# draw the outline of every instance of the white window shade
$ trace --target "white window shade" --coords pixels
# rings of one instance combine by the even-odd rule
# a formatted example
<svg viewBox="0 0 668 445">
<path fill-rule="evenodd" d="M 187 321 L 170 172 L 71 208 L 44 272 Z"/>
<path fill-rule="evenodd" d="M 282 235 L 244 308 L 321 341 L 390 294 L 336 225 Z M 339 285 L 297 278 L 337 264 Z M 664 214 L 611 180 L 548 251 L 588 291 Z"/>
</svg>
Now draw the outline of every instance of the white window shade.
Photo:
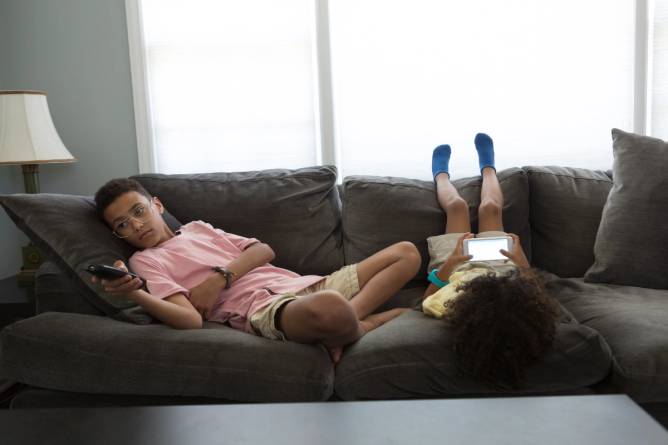
<svg viewBox="0 0 668 445">
<path fill-rule="evenodd" d="M 653 63 L 651 75 L 652 81 L 650 86 L 651 98 L 651 121 L 650 134 L 661 139 L 668 140 L 668 0 L 655 0 L 654 4 L 653 25 L 653 32 L 651 38 L 654 47 L 650 49 Z"/>
<path fill-rule="evenodd" d="M 432 148 L 443 143 L 451 144 L 453 151 L 450 167 L 453 178 L 480 174 L 473 139 L 476 132 L 488 132 L 495 141 L 497 169 L 527 165 L 564 165 L 606 170 L 612 167 L 611 127 L 633 130 L 634 2 L 630 0 L 601 0 L 548 2 L 479 0 L 470 2 L 447 2 L 436 0 L 338 0 L 330 2 L 333 81 L 338 150 L 343 174 L 369 174 L 429 178 Z"/>
<path fill-rule="evenodd" d="M 306 1 L 245 0 L 241 1 L 189 1 L 143 0 L 141 13 L 144 31 L 148 93 L 152 119 L 153 140 L 158 173 L 177 173 L 252 170 L 270 168 L 293 168 L 316 164 L 316 146 L 314 116 L 314 90 L 312 44 L 312 5 Z"/>
</svg>

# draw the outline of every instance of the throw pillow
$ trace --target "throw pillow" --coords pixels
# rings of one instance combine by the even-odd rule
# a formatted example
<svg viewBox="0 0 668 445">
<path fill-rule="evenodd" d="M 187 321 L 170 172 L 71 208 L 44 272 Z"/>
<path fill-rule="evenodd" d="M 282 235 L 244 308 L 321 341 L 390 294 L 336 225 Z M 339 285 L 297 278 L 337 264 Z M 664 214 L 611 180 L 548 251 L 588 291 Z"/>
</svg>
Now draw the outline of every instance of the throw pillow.
<svg viewBox="0 0 668 445">
<path fill-rule="evenodd" d="M 134 252 L 134 248 L 112 234 L 108 226 L 98 218 L 93 197 L 53 194 L 14 194 L 0 196 L 0 203 L 14 222 L 47 257 L 58 265 L 69 277 L 73 284 L 81 293 L 88 302 L 103 313 L 117 319 L 142 324 L 150 323 L 153 319 L 132 301 L 107 294 L 90 281 L 90 275 L 84 270 L 88 264 L 112 264 L 117 258 L 126 261 Z M 172 216 L 165 212 L 165 219 L 172 230 L 176 230 L 181 224 Z"/>
<path fill-rule="evenodd" d="M 613 165 L 613 185 L 604 208 L 594 247 L 595 261 L 584 276 L 585 281 L 609 283 L 642 287 L 668 289 L 668 231 L 666 227 L 668 216 L 668 144 L 660 139 L 628 133 L 618 129 L 612 130 L 614 160 Z"/>
</svg>

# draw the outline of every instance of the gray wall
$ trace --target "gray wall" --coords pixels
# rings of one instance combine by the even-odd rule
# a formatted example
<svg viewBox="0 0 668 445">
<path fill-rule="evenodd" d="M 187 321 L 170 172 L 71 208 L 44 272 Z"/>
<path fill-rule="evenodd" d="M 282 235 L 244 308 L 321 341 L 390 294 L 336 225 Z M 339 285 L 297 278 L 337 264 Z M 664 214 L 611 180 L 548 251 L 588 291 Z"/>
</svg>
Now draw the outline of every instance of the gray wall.
<svg viewBox="0 0 668 445">
<path fill-rule="evenodd" d="M 124 0 L 0 0 L 0 52 L 3 62 L 0 66 L 0 89 L 34 89 L 46 91 L 53 121 L 65 145 L 78 162 L 73 164 L 40 165 L 40 185 L 42 193 L 59 193 L 91 195 L 108 179 L 138 174 L 138 168 Z M 0 278 L 16 274 L 22 265 L 20 247 L 27 241 L 4 212 L 0 212 L 0 244 L 3 254 L 0 260 Z M 0 168 L 0 193 L 20 193 L 24 191 L 20 166 L 2 166 Z"/>
</svg>

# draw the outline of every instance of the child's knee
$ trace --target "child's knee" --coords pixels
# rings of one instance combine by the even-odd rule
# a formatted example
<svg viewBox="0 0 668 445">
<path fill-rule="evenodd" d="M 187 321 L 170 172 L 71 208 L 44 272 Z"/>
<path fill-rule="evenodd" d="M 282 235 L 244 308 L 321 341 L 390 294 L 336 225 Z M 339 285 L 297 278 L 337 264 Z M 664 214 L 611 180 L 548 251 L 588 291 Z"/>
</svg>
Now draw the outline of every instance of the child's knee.
<svg viewBox="0 0 668 445">
<path fill-rule="evenodd" d="M 350 304 L 339 292 L 332 290 L 326 290 L 318 293 L 318 297 L 314 301 L 311 310 L 312 321 L 319 331 L 326 337 L 344 336 L 357 329 L 358 325 L 357 315 Z"/>
<path fill-rule="evenodd" d="M 501 205 L 497 202 L 493 200 L 487 200 L 481 201 L 479 208 L 479 214 L 493 216 L 497 216 L 501 214 L 502 210 Z"/>
<path fill-rule="evenodd" d="M 451 215 L 458 214 L 464 214 L 468 215 L 469 211 L 468 203 L 462 197 L 458 196 L 453 199 L 447 204 L 445 209 L 447 214 Z"/>
<path fill-rule="evenodd" d="M 403 241 L 395 244 L 399 257 L 404 260 L 407 264 L 407 272 L 411 273 L 414 275 L 418 270 L 421 264 L 421 256 L 416 246 L 411 242 L 407 241 Z"/>
</svg>

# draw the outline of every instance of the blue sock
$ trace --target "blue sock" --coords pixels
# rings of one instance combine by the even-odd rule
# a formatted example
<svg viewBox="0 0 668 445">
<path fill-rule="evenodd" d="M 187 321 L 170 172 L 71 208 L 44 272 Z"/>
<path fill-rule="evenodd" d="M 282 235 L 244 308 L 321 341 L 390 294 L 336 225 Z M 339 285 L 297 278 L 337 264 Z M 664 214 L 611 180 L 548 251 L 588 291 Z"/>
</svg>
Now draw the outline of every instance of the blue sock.
<svg viewBox="0 0 668 445">
<path fill-rule="evenodd" d="M 444 173 L 448 174 L 448 178 L 450 176 L 448 170 L 448 165 L 451 153 L 451 149 L 449 145 L 440 145 L 433 150 L 432 161 L 432 171 L 434 179 L 436 179 L 436 176 L 440 173 Z"/>
<path fill-rule="evenodd" d="M 479 164 L 481 172 L 486 167 L 491 167 L 496 170 L 494 163 L 494 153 L 493 142 L 490 136 L 486 134 L 482 133 L 478 133 L 475 137 L 474 143 L 479 157 Z"/>
</svg>

